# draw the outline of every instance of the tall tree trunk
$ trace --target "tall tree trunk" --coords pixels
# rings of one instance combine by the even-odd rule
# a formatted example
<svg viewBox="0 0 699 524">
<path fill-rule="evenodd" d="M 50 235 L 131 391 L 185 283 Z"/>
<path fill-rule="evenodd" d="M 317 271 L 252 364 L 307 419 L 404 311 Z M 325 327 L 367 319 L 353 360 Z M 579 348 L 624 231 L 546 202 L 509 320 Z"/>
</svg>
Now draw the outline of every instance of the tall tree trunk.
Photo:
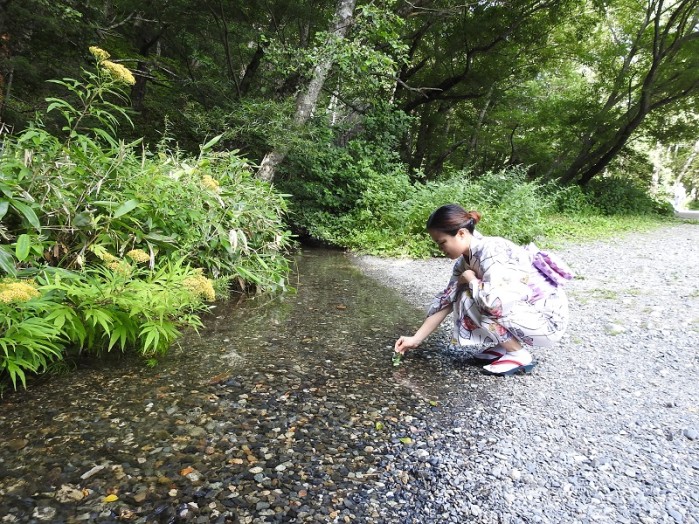
<svg viewBox="0 0 699 524">
<path fill-rule="evenodd" d="M 2 116 L 6 101 L 9 97 L 12 83 L 13 69 L 9 64 L 9 60 L 11 55 L 10 50 L 10 35 L 8 31 L 6 22 L 7 18 L 7 7 L 9 1 L 0 2 L 0 124 L 2 121 Z"/>
<path fill-rule="evenodd" d="M 423 110 L 415 140 L 415 145 L 414 150 L 410 156 L 409 167 L 411 173 L 417 172 L 420 168 L 424 160 L 428 145 L 428 137 L 429 137 L 432 118 L 431 112 L 431 108 L 426 106 Z"/>
<path fill-rule="evenodd" d="M 266 44 L 259 42 L 257 46 L 256 50 L 251 59 L 244 72 L 240 82 L 239 91 L 241 96 L 247 94 L 252 84 L 252 81 L 258 70 L 265 52 Z"/>
<path fill-rule="evenodd" d="M 320 93 L 328 73 L 333 65 L 333 58 L 331 54 L 319 62 L 314 68 L 311 79 L 306 90 L 299 95 L 296 102 L 296 111 L 293 121 L 296 126 L 303 126 L 312 115 L 316 107 Z M 343 39 L 347 33 L 352 20 L 354 10 L 357 0 L 338 0 L 334 17 L 330 27 L 328 38 L 325 46 L 330 47 L 336 39 Z M 279 148 L 266 154 L 257 173 L 257 177 L 268 182 L 273 182 L 278 165 L 283 161 L 289 148 Z"/>
<path fill-rule="evenodd" d="M 470 152 L 475 152 L 477 147 L 478 143 L 479 134 L 486 116 L 488 110 L 491 103 L 494 89 L 494 84 L 490 86 L 481 110 L 479 113 L 478 119 L 475 126 L 474 126 L 468 150 Z"/>
<path fill-rule="evenodd" d="M 229 30 L 228 23 L 225 16 L 225 12 L 223 4 L 219 1 L 217 6 L 217 10 L 212 7 L 208 7 L 213 17 L 220 32 L 222 45 L 226 59 L 226 68 L 229 77 L 235 86 L 238 98 L 241 96 L 241 91 L 239 83 L 236 77 L 235 67 L 231 53 L 231 47 L 229 39 Z"/>
<path fill-rule="evenodd" d="M 144 109 L 144 102 L 146 94 L 148 80 L 150 76 L 150 69 L 148 59 L 152 48 L 157 45 L 164 32 L 168 29 L 168 24 L 163 24 L 155 35 L 151 35 L 145 30 L 139 34 L 139 55 L 145 59 L 138 61 L 136 69 L 139 74 L 135 75 L 137 81 L 132 88 L 130 95 L 132 108 L 137 111 L 142 112 Z"/>
</svg>

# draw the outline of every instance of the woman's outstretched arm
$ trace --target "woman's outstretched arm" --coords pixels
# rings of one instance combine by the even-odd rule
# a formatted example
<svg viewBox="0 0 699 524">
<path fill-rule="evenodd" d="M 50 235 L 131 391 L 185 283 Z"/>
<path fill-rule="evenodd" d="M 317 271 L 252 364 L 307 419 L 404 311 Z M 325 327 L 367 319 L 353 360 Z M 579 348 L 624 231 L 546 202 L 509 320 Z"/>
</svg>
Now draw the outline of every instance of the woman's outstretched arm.
<svg viewBox="0 0 699 524">
<path fill-rule="evenodd" d="M 396 342 L 394 348 L 395 352 L 403 354 L 407 351 L 417 347 L 436 329 L 452 310 L 452 306 L 451 305 L 427 317 L 423 323 L 413 336 L 401 336 Z"/>
</svg>

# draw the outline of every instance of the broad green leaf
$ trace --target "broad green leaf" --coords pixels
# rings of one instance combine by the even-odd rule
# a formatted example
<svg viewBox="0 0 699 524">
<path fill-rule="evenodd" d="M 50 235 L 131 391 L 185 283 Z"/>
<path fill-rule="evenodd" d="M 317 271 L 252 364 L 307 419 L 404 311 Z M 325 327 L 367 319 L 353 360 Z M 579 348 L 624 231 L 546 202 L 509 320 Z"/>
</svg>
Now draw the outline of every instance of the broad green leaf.
<svg viewBox="0 0 699 524">
<path fill-rule="evenodd" d="M 6 184 L 4 184 L 0 183 L 0 192 L 2 192 L 7 198 L 12 199 L 15 193 L 12 187 Z"/>
<path fill-rule="evenodd" d="M 220 141 L 223 135 L 218 135 L 202 146 L 200 147 L 201 151 L 201 152 L 205 152 L 212 148 L 215 145 Z"/>
<path fill-rule="evenodd" d="M 17 257 L 20 261 L 26 261 L 30 252 L 31 246 L 31 237 L 26 234 L 21 234 L 17 239 L 15 252 Z"/>
<path fill-rule="evenodd" d="M 9 202 L 5 200 L 1 201 L 0 202 L 0 219 L 2 219 L 6 214 L 9 208 Z"/>
<path fill-rule="evenodd" d="M 12 276 L 16 275 L 15 259 L 13 254 L 9 245 L 0 246 L 0 269 L 6 273 Z"/>
<path fill-rule="evenodd" d="M 82 212 L 74 216 L 72 223 L 73 226 L 79 228 L 90 227 L 92 224 L 92 216 L 86 212 Z"/>
<path fill-rule="evenodd" d="M 13 201 L 12 206 L 23 215 L 26 220 L 34 227 L 40 230 L 41 228 L 38 217 L 32 208 L 26 204 L 18 201 Z"/>
<path fill-rule="evenodd" d="M 137 207 L 138 207 L 139 203 L 137 200 L 133 199 L 128 201 L 123 204 L 116 210 L 114 214 L 114 218 L 118 218 L 128 213 Z"/>
</svg>

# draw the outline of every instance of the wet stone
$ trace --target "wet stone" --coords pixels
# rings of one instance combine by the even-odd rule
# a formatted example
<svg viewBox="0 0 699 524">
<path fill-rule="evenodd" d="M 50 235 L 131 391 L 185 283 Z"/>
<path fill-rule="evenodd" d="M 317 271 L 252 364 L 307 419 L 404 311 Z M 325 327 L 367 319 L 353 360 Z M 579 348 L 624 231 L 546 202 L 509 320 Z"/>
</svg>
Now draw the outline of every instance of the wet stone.
<svg viewBox="0 0 699 524">
<path fill-rule="evenodd" d="M 15 452 L 20 450 L 24 448 L 29 444 L 29 440 L 21 438 L 16 439 L 12 439 L 6 442 L 5 446 L 11 451 Z"/>
</svg>

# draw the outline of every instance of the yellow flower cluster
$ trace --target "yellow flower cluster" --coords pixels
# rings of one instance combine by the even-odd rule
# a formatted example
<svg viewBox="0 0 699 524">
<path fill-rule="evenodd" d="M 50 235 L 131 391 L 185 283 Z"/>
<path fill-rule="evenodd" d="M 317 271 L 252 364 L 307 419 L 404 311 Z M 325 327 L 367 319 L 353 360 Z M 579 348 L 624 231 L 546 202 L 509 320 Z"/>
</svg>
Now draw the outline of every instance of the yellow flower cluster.
<svg viewBox="0 0 699 524">
<path fill-rule="evenodd" d="M 40 296 L 40 293 L 33 283 L 16 281 L 14 282 L 0 282 L 0 302 L 7 303 L 25 302 L 33 298 Z"/>
<path fill-rule="evenodd" d="M 102 62 L 110 58 L 110 54 L 106 51 L 96 46 L 90 46 L 89 49 L 90 53 L 99 61 L 97 62 Z"/>
<path fill-rule="evenodd" d="M 208 175 L 203 175 L 201 181 L 203 186 L 208 189 L 214 191 L 218 191 L 220 188 L 220 183 L 215 179 L 207 174 Z"/>
<path fill-rule="evenodd" d="M 193 293 L 203 298 L 208 301 L 215 301 L 215 293 L 212 281 L 201 275 L 196 275 L 185 279 L 183 283 L 184 287 Z"/>
<path fill-rule="evenodd" d="M 118 263 L 119 259 L 102 248 L 98 249 L 95 249 L 94 252 L 98 257 L 101 260 L 106 263 L 114 262 L 117 261 Z"/>
<path fill-rule="evenodd" d="M 106 267 L 117 273 L 124 275 L 128 275 L 131 274 L 133 268 L 128 262 L 113 255 L 100 246 L 92 250 L 98 258 L 104 262 Z M 145 254 L 142 250 L 133 250 L 136 251 L 140 251 Z"/>
<path fill-rule="evenodd" d="M 100 64 L 103 68 L 107 70 L 111 77 L 116 81 L 122 82 L 129 85 L 134 85 L 136 81 L 133 75 L 129 69 L 120 64 L 115 63 L 109 60 L 103 60 Z"/>
<path fill-rule="evenodd" d="M 131 273 L 132 269 L 131 265 L 127 262 L 122 260 L 114 260 L 107 263 L 106 266 L 107 267 L 116 273 L 119 273 L 123 275 L 128 275 Z"/>
<path fill-rule="evenodd" d="M 145 263 L 150 261 L 150 255 L 141 249 L 135 249 L 126 253 L 126 256 L 130 258 L 134 261 L 138 263 Z"/>
</svg>

